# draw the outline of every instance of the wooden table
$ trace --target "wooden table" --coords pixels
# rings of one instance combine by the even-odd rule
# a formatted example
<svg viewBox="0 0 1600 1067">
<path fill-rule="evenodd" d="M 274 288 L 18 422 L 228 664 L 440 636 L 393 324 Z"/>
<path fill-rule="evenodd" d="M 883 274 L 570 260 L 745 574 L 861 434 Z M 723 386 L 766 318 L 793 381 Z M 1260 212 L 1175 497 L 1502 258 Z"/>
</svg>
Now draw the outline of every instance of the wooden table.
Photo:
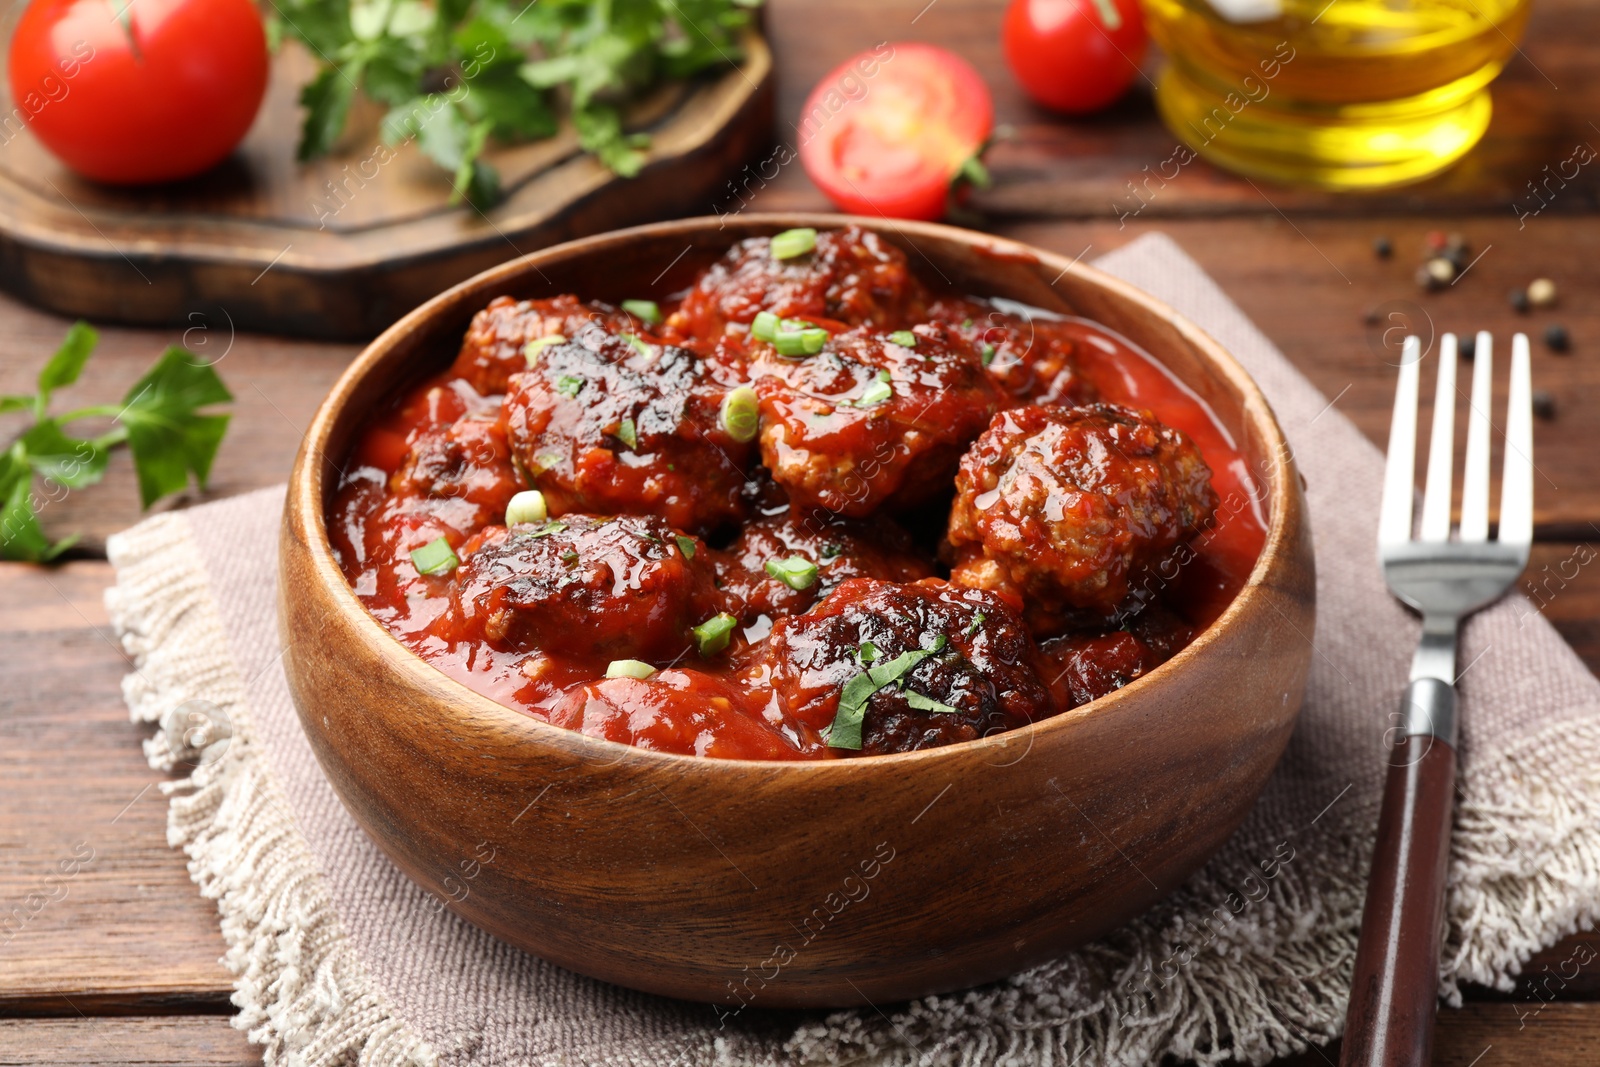
<svg viewBox="0 0 1600 1067">
<path fill-rule="evenodd" d="M 1389 300 L 1414 301 L 1440 330 L 1538 330 L 1558 319 L 1572 332 L 1572 354 L 1557 355 L 1535 342 L 1534 383 L 1554 395 L 1556 416 L 1537 425 L 1539 540 L 1527 579 L 1544 583 L 1544 612 L 1592 667 L 1600 670 L 1600 568 L 1586 568 L 1566 583 L 1548 578 L 1582 543 L 1600 541 L 1600 261 L 1600 167 L 1589 167 L 1553 194 L 1540 214 L 1519 221 L 1515 208 L 1534 205 L 1526 183 L 1543 179 L 1582 142 L 1599 145 L 1600 6 L 1584 0 L 1539 0 L 1523 50 L 1496 85 L 1497 114 L 1485 143 L 1446 177 L 1399 193 L 1357 199 L 1255 186 L 1195 163 L 1128 220 L 1129 183 L 1172 151 L 1173 141 L 1155 119 L 1147 86 L 1103 117 L 1067 124 L 1029 106 L 1009 80 L 999 56 L 997 0 L 927 0 L 860 5 L 844 0 L 773 0 L 768 22 L 781 70 L 779 116 L 796 116 L 805 91 L 839 59 L 884 39 L 944 42 L 969 57 L 988 78 L 1008 134 L 990 156 L 998 184 L 976 203 L 994 230 L 1072 255 L 1096 256 L 1150 230 L 1165 230 L 1189 250 L 1320 389 L 1374 440 L 1383 439 L 1393 372 L 1378 356 L 1368 310 Z M 0 914 L 21 907 L 30 916 L 0 948 L 0 1063 L 258 1063 L 259 1056 L 227 1023 L 230 986 L 214 909 L 190 884 L 180 855 L 166 848 L 161 777 L 146 767 L 118 689 L 128 664 L 110 634 L 100 596 L 113 575 L 103 556 L 104 536 L 138 519 L 137 492 L 124 454 L 102 486 L 48 506 L 43 517 L 51 532 L 86 534 L 70 561 L 53 568 L 0 564 L 0 628 L 7 646 L 0 681 Z M 282 481 L 312 411 L 355 347 L 248 336 L 190 335 L 186 341 L 213 358 L 236 396 L 234 425 L 216 463 L 211 498 Z M 1470 990 L 1466 1007 L 1441 1014 L 1437 1063 L 1486 1067 L 1539 1060 L 1545 1067 L 1600 1063 L 1600 971 L 1588 967 L 1558 995 Z M 89 376 L 61 402 L 106 402 L 120 395 L 166 344 L 183 342 L 182 330 L 107 329 Z M 0 297 L 0 393 L 21 392 L 62 335 L 65 322 Z M 1426 230 L 1461 231 L 1480 257 L 1458 285 L 1424 296 L 1411 280 Z M 742 183 L 755 208 L 824 207 L 797 166 Z M 1540 275 L 1555 279 L 1563 295 L 1556 311 L 1523 318 L 1509 308 L 1504 293 Z M 57 889 L 44 881 L 60 858 L 89 848 L 94 859 Z M 1600 946 L 1600 938 L 1579 935 L 1536 957 L 1528 974 L 1568 957 L 1580 939 Z M 1370 247 L 1379 234 L 1393 239 L 1395 258 L 1379 262 Z M 1301 1055 L 1299 1065 L 1337 1061 L 1336 1048 Z M 707 213 L 739 206 L 728 199 L 706 206 Z M 54 897 L 32 908 L 30 893 Z"/>
</svg>

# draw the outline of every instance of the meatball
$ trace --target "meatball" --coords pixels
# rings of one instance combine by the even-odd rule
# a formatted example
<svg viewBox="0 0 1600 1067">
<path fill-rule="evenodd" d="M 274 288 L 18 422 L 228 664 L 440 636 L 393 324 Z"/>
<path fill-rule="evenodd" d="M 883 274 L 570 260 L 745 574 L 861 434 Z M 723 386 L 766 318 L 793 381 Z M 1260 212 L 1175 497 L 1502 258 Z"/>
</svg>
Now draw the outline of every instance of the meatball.
<svg viewBox="0 0 1600 1067">
<path fill-rule="evenodd" d="M 1077 365 L 1078 327 L 1049 318 L 1006 313 L 984 303 L 967 300 L 943 300 L 930 309 L 930 317 L 949 323 L 953 333 L 976 348 L 983 363 L 1009 394 L 1019 400 L 1046 403 L 1084 404 L 1095 400 L 1094 390 L 1080 374 Z"/>
<path fill-rule="evenodd" d="M 847 580 L 810 611 L 780 620 L 773 628 L 767 651 L 770 682 L 789 716 L 815 732 L 828 731 L 827 742 L 838 750 L 875 754 L 905 752 L 969 740 L 1026 724 L 1054 710 L 1037 666 L 1038 652 L 1018 616 L 999 597 L 932 579 L 904 585 L 872 579 Z"/>
<path fill-rule="evenodd" d="M 513 467 L 504 429 L 494 421 L 466 418 L 446 425 L 422 430 L 413 435 L 410 449 L 388 484 L 396 496 L 456 497 L 485 507 L 491 515 L 502 515 L 512 496 L 523 487 Z"/>
<path fill-rule="evenodd" d="M 1047 664 L 1048 679 L 1059 707 L 1066 709 L 1082 705 L 1123 687 L 1158 666 L 1161 658 L 1133 633 L 1116 631 L 1105 634 L 1060 636 L 1041 643 L 1041 656 Z"/>
<path fill-rule="evenodd" d="M 1100 404 L 1081 408 L 1029 405 L 1001 413 L 962 459 L 947 536 L 958 557 L 950 580 L 969 587 L 1014 591 L 1027 606 L 1036 629 L 1061 606 L 1109 612 L 1129 593 L 1131 582 L 1206 524 L 1216 504 L 1208 468 L 1187 436 L 1158 422 L 1151 413 Z"/>
<path fill-rule="evenodd" d="M 556 335 L 570 337 L 592 324 L 617 333 L 645 334 L 648 326 L 626 312 L 603 303 L 581 301 L 569 294 L 552 298 L 517 301 L 508 296 L 497 297 L 473 317 L 451 373 L 469 382 L 482 395 L 505 393 L 510 378 L 526 369 L 528 362 L 526 351 L 528 343 Z"/>
<path fill-rule="evenodd" d="M 746 328 L 760 310 L 783 317 L 831 320 L 853 326 L 864 324 L 893 327 L 923 320 L 928 295 L 909 269 L 904 253 L 878 236 L 853 225 L 818 233 L 814 251 L 781 261 L 772 256 L 770 238 L 753 238 L 740 242 L 702 275 L 668 322 L 680 332 L 709 340 L 723 334 L 731 323 Z"/>
<path fill-rule="evenodd" d="M 782 732 L 781 723 L 769 723 L 748 706 L 745 692 L 730 682 L 696 670 L 667 669 L 642 680 L 626 677 L 594 681 L 567 691 L 548 716 L 552 723 L 593 736 L 652 750 L 717 758 L 798 759 L 802 754 L 794 742 Z"/>
<path fill-rule="evenodd" d="M 763 461 L 795 505 L 853 517 L 867 516 L 886 504 L 913 507 L 946 492 L 962 452 L 1009 400 L 970 348 L 937 324 L 891 335 L 861 328 L 831 338 L 819 354 L 797 360 L 784 358 L 768 348 L 751 367 L 761 415 L 760 440 Z"/>
<path fill-rule="evenodd" d="M 691 645 L 690 628 L 710 614 L 715 592 L 705 546 L 686 537 L 682 540 L 660 519 L 628 516 L 607 519 L 575 514 L 547 522 L 486 529 L 462 545 L 450 608 L 433 632 L 449 642 L 483 641 L 500 650 L 542 651 L 607 659 L 672 660 Z"/>
<path fill-rule="evenodd" d="M 890 519 L 879 519 L 870 524 L 813 513 L 803 515 L 785 514 L 750 522 L 725 552 L 717 554 L 717 581 L 728 604 L 727 610 L 749 625 L 763 614 L 771 618 L 800 613 L 848 579 L 870 577 L 905 583 L 934 575 L 932 563 L 912 543 L 908 535 Z M 808 585 L 793 577 L 787 582 L 768 573 L 766 565 L 798 558 L 817 568 Z"/>
<path fill-rule="evenodd" d="M 512 450 L 533 486 L 543 491 L 552 512 L 627 513 L 657 515 L 679 529 L 704 532 L 744 515 L 747 474 L 755 465 L 755 443 L 736 439 L 722 423 L 721 406 L 731 389 L 712 380 L 697 357 L 686 349 L 617 337 L 590 325 L 568 341 L 544 346 L 529 370 L 513 378 L 502 409 Z"/>
</svg>

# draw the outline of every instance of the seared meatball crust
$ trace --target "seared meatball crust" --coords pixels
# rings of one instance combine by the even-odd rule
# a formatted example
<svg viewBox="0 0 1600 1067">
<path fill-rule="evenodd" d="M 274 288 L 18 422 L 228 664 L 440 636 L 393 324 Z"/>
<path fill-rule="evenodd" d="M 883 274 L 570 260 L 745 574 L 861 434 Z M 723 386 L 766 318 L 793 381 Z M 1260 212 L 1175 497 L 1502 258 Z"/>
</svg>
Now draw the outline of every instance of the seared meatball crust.
<svg viewBox="0 0 1600 1067">
<path fill-rule="evenodd" d="M 1151 413 L 1105 404 L 1077 408 L 1033 404 L 1001 412 L 961 461 L 947 537 L 958 558 L 950 580 L 965 586 L 1013 592 L 1029 607 L 1030 620 L 1043 625 L 1063 607 L 1110 613 L 1128 595 L 1132 581 L 1205 526 L 1216 505 L 1209 469 L 1185 434 L 1161 424 Z"/>
<path fill-rule="evenodd" d="M 544 493 L 551 513 L 652 514 L 683 530 L 703 532 L 744 516 L 746 482 L 756 466 L 754 442 L 737 440 L 722 423 L 721 407 L 731 388 L 716 381 L 696 355 L 684 348 L 621 337 L 588 325 L 573 338 L 541 347 L 528 370 L 513 377 L 502 409 L 510 447 L 531 485 Z"/>
<path fill-rule="evenodd" d="M 761 459 L 796 507 L 821 509 L 849 517 L 865 517 L 888 507 L 913 507 L 946 493 L 963 450 L 1010 401 L 967 344 L 952 337 L 942 325 L 923 325 L 899 335 L 860 328 L 830 339 L 819 354 L 791 360 L 764 346 L 751 368 L 760 402 Z"/>
<path fill-rule="evenodd" d="M 718 584 L 728 604 L 726 610 L 750 624 L 763 614 L 771 618 L 801 613 L 847 579 L 869 577 L 905 583 L 933 576 L 934 563 L 912 543 L 910 537 L 892 520 L 880 516 L 869 523 L 843 519 L 820 512 L 797 514 L 790 510 L 782 514 L 749 522 L 726 550 L 716 554 Z M 766 563 L 799 558 L 818 568 L 811 584 L 799 589 L 767 573 Z"/>
<path fill-rule="evenodd" d="M 660 519 L 636 516 L 599 517 L 571 514 L 547 522 L 488 527 L 462 545 L 449 611 L 436 624 L 434 634 L 449 642 L 480 641 L 503 651 L 549 652 L 595 657 L 671 661 L 692 645 L 690 628 L 714 612 L 714 581 L 704 545 L 677 534 Z"/>
<path fill-rule="evenodd" d="M 626 311 L 598 301 L 582 301 L 568 293 L 551 298 L 519 301 L 507 296 L 497 297 L 473 317 L 451 372 L 469 382 L 483 396 L 505 393 L 510 378 L 526 369 L 528 344 L 556 336 L 571 338 L 587 327 L 594 326 L 615 334 L 631 334 L 654 340 L 651 327 Z"/>
<path fill-rule="evenodd" d="M 1052 700 L 1038 670 L 1037 650 L 1019 617 L 999 598 L 981 591 L 958 588 L 936 578 L 903 585 L 870 578 L 846 581 L 807 613 L 782 619 L 773 628 L 767 652 L 771 683 L 788 716 L 820 737 L 834 722 L 844 688 L 858 675 L 907 653 L 928 652 L 899 678 L 878 689 L 867 701 L 859 750 L 839 750 L 841 754 L 873 755 L 906 752 L 971 740 L 1031 722 L 1052 712 Z"/>
<path fill-rule="evenodd" d="M 903 252 L 874 233 L 850 226 L 818 233 L 814 251 L 783 260 L 773 257 L 769 237 L 743 240 L 705 272 L 668 321 L 671 329 L 703 339 L 715 338 L 727 332 L 744 333 L 758 312 L 769 311 L 782 318 L 821 319 L 853 326 L 868 324 L 890 328 L 923 320 L 929 295 L 911 272 Z"/>
</svg>

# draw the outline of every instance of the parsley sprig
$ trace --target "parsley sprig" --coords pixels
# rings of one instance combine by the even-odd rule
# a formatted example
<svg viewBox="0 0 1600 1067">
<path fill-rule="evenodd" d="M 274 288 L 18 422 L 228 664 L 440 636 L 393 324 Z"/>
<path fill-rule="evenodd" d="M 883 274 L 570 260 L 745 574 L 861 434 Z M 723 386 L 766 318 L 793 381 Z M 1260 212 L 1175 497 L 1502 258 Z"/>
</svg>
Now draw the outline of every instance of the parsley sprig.
<svg viewBox="0 0 1600 1067">
<path fill-rule="evenodd" d="M 92 405 L 52 417 L 48 411 L 54 391 L 77 383 L 98 342 L 97 332 L 81 320 L 70 328 L 64 341 L 38 374 L 35 394 L 0 396 L 0 413 L 28 412 L 33 422 L 0 455 L 0 559 L 38 562 L 53 559 L 78 540 L 76 535 L 52 542 L 40 526 L 39 509 L 60 494 L 92 486 L 103 479 L 112 450 L 126 443 L 132 455 L 143 507 L 188 487 L 191 476 L 204 489 L 214 457 L 229 423 L 230 415 L 201 413 L 199 409 L 233 400 L 214 369 L 181 347 L 169 347 L 147 373 L 130 388 L 119 404 Z M 89 419 L 111 419 L 110 428 L 96 436 L 81 437 L 67 431 L 72 424 Z"/>
<path fill-rule="evenodd" d="M 499 175 L 480 158 L 489 141 L 516 142 L 548 138 L 558 131 L 562 114 L 568 115 L 582 147 L 619 175 L 634 176 L 642 168 L 648 136 L 625 131 L 621 108 L 651 87 L 741 59 L 737 38 L 762 0 L 444 0 L 277 0 L 268 19 L 274 39 L 291 36 L 305 43 L 320 67 L 299 97 L 305 114 L 298 154 L 303 161 L 327 154 L 343 133 L 358 92 L 389 109 L 383 124 L 384 141 L 394 146 L 415 139 L 421 152 L 452 174 L 455 194 L 482 208 L 499 199 Z"/>
<path fill-rule="evenodd" d="M 871 697 L 886 687 L 898 684 L 909 705 L 920 710 L 954 714 L 958 709 L 945 705 L 914 691 L 904 689 L 904 678 L 922 661 L 943 651 L 948 639 L 942 634 L 936 636 L 932 648 L 911 650 L 880 664 L 881 652 L 869 641 L 861 645 L 858 657 L 863 664 L 872 664 L 848 680 L 842 689 L 834 720 L 826 732 L 825 741 L 831 748 L 857 750 L 862 747 L 862 730 L 866 709 Z"/>
</svg>

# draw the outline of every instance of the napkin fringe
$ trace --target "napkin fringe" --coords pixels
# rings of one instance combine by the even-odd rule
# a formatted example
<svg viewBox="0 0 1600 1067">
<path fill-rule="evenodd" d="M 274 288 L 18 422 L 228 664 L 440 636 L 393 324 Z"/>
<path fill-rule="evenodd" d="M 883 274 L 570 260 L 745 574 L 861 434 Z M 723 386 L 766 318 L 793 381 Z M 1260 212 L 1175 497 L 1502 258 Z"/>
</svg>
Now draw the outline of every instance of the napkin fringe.
<svg viewBox="0 0 1600 1067">
<path fill-rule="evenodd" d="M 1068 1067 L 1073 1063 L 1147 1064 L 1170 1056 L 1208 1066 L 1233 1059 L 1257 1065 L 1331 1040 L 1341 1034 L 1370 860 L 1372 809 L 1350 811 L 1323 832 L 1292 835 L 1277 845 L 1228 849 L 1156 907 L 1094 944 L 1008 980 L 961 993 L 925 998 L 878 1016 L 845 1010 L 800 1028 L 783 1047 L 789 1062 L 823 1065 L 870 1063 L 877 1067 Z M 1455 823 L 1448 885 L 1450 928 L 1441 962 L 1441 995 L 1459 1007 L 1459 982 L 1473 982 L 1524 995 L 1514 1003 L 1520 1016 L 1534 1017 L 1596 953 L 1581 947 L 1572 956 L 1517 980 L 1530 955 L 1600 919 L 1600 727 L 1568 722 L 1536 735 L 1511 749 L 1468 761 Z M 723 1065 L 748 1064 L 751 1050 L 727 1040 L 718 1049 Z M 1346 879 L 1329 879 L 1328 870 L 1349 870 Z"/>
<path fill-rule="evenodd" d="M 143 747 L 153 769 L 187 775 L 162 785 L 169 797 L 168 842 L 186 853 L 191 878 L 217 905 L 228 950 L 222 961 L 235 978 L 233 1026 L 262 1048 L 266 1067 L 331 1067 L 353 1063 L 368 1067 L 435 1067 L 438 1057 L 377 992 L 348 938 L 287 799 L 263 767 L 246 698 L 188 521 L 180 513 L 157 516 L 107 540 L 118 583 L 106 592 L 107 611 L 136 669 L 124 678 L 123 691 L 133 720 L 160 726 Z"/>
</svg>

